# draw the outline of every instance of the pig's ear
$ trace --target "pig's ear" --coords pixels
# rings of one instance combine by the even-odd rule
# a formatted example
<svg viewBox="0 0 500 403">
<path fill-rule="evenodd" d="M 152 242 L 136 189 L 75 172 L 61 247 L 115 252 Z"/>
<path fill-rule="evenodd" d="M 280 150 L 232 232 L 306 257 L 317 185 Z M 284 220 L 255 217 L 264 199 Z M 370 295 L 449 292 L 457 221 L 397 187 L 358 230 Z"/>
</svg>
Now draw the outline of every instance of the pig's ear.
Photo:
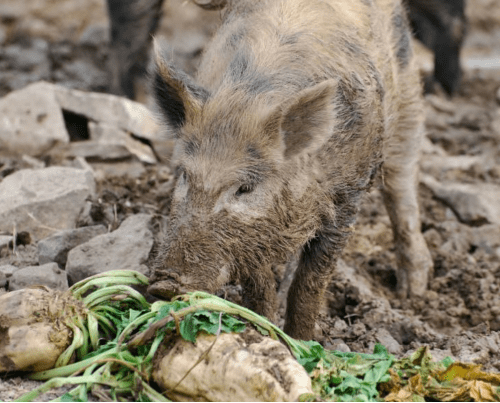
<svg viewBox="0 0 500 403">
<path fill-rule="evenodd" d="M 181 71 L 177 70 L 163 58 L 159 45 L 154 40 L 155 66 L 152 75 L 152 80 L 153 92 L 158 109 L 176 136 L 179 132 L 179 129 L 183 126 L 186 120 L 198 114 L 209 95 L 208 91 L 201 87 L 196 85 L 190 77 Z"/>
<path fill-rule="evenodd" d="M 326 143 L 333 133 L 336 117 L 334 106 L 334 97 L 338 85 L 336 80 L 329 80 L 299 92 L 295 99 L 281 108 L 281 119 L 279 119 L 279 127 L 284 145 L 284 153 L 285 157 L 289 157 L 306 152 L 313 153 Z"/>
</svg>

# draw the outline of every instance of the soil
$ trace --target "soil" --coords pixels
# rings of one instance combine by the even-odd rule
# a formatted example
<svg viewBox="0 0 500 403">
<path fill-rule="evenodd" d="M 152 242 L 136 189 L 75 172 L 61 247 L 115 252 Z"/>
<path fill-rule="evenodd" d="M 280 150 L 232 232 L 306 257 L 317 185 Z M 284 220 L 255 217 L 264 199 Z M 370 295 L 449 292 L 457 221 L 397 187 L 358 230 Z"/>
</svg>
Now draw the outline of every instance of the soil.
<svg viewBox="0 0 500 403">
<path fill-rule="evenodd" d="M 452 208 L 434 197 L 431 191 L 421 183 L 419 190 L 422 216 L 422 229 L 434 261 L 434 270 L 427 293 L 421 299 L 399 300 L 396 295 L 395 256 L 390 223 L 377 186 L 365 197 L 354 234 L 339 264 L 339 271 L 332 281 L 315 337 L 327 347 L 368 353 L 378 341 L 399 357 L 424 344 L 429 344 L 436 359 L 451 355 L 459 359 L 482 364 L 486 370 L 500 372 L 500 226 L 482 223 L 467 224 L 460 221 Z M 424 150 L 421 171 L 439 180 L 474 184 L 487 183 L 500 185 L 500 56 L 500 3 L 496 0 L 473 0 L 468 7 L 469 30 L 463 53 L 465 70 L 460 92 L 451 99 L 440 93 L 426 96 L 428 142 Z M 46 80 L 75 88 L 96 91 L 107 91 L 109 82 L 106 67 L 108 52 L 108 25 L 104 0 L 73 1 L 69 0 L 3 0 L 0 6 L 0 96 L 39 80 Z M 143 212 L 166 216 L 173 179 L 167 157 L 162 164 L 145 166 L 132 176 L 126 166 L 104 174 L 100 179 L 92 216 L 95 221 L 114 226 L 128 215 Z M 177 63 L 190 72 L 195 68 L 197 57 L 217 22 L 217 12 L 206 13 L 182 0 L 172 0 L 166 8 L 161 32 Z M 0 381 L 0 400 L 12 400 L 33 388 L 33 382 L 9 376 Z M 0 264 L 9 263 L 21 267 L 37 263 L 36 249 L 33 245 L 19 246 L 15 255 L 0 255 Z M 448 156 L 478 156 L 477 162 L 465 166 L 444 168 L 430 159 L 437 150 L 445 150 Z M 26 166 L 26 160 L 0 156 L 0 178 Z M 432 54 L 417 44 L 417 52 L 423 73 L 432 71 Z M 239 287 L 229 287 L 226 294 L 239 303 Z M 49 165 L 58 158 L 48 155 L 39 157 Z M 283 281 L 285 269 L 276 272 L 277 281 Z M 156 232 L 161 233 L 163 222 L 160 218 Z"/>
</svg>

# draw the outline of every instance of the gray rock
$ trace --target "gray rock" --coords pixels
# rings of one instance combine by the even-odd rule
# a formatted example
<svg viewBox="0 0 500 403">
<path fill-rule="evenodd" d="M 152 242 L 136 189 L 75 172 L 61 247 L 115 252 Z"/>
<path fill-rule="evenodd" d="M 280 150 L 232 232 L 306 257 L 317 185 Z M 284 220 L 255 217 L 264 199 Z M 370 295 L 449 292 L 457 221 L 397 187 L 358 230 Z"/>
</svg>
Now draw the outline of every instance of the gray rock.
<svg viewBox="0 0 500 403">
<path fill-rule="evenodd" d="M 157 160 L 152 149 L 147 145 L 135 139 L 128 133 L 123 130 L 109 124 L 96 122 L 89 122 L 89 130 L 91 138 L 97 140 L 98 143 L 103 146 L 116 145 L 120 145 L 124 147 L 132 154 L 136 156 L 141 161 L 146 163 L 153 164 L 157 162 Z"/>
<path fill-rule="evenodd" d="M 103 71 L 95 67 L 95 65 L 87 61 L 83 60 L 77 60 L 70 63 L 64 64 L 63 70 L 66 74 L 68 78 L 73 79 L 81 83 L 86 87 L 90 87 L 103 86 L 107 84 L 108 78 L 106 72 Z"/>
<path fill-rule="evenodd" d="M 68 157 L 81 157 L 93 161 L 109 161 L 130 159 L 132 155 L 125 145 L 117 144 L 101 144 L 96 141 L 81 141 L 77 142 L 74 142 L 64 147 L 64 155 Z"/>
<path fill-rule="evenodd" d="M 74 228 L 78 217 L 85 204 L 86 199 L 95 194 L 95 182 L 91 171 L 64 167 L 52 167 L 37 170 L 27 169 L 18 171 L 4 178 L 0 185 L 0 231 L 11 232 L 14 227 L 19 231 L 28 231 L 37 239 L 45 238 L 54 232 L 64 229 Z"/>
<path fill-rule="evenodd" d="M 7 278 L 5 274 L 1 272 L 0 273 L 0 289 L 5 288 L 7 284 Z"/>
<path fill-rule="evenodd" d="M 453 182 L 441 183 L 437 181 L 432 177 L 428 175 L 421 175 L 421 182 L 433 192 L 434 196 L 442 201 L 452 209 L 461 221 L 470 225 L 482 225 L 487 223 L 500 224 L 500 186 L 485 183 L 467 184 Z"/>
<path fill-rule="evenodd" d="M 44 66 L 50 67 L 50 64 L 48 56 L 48 49 L 41 47 L 31 47 L 27 48 L 16 45 L 10 45 L 3 50 L 3 57 L 8 60 L 12 68 L 21 71 L 27 71 Z"/>
<path fill-rule="evenodd" d="M 126 177 L 133 178 L 137 179 L 146 172 L 146 170 L 141 162 L 132 160 L 133 161 L 119 162 L 99 162 L 92 163 L 93 168 L 95 172 L 96 181 L 101 181 L 107 178 L 112 177 Z"/>
<path fill-rule="evenodd" d="M 476 247 L 484 249 L 487 253 L 494 254 L 500 247 L 500 225 L 490 224 L 492 225 L 485 225 L 475 228 L 471 229 L 470 239 L 470 243 Z"/>
<path fill-rule="evenodd" d="M 500 105 L 500 86 L 497 90 L 496 95 L 496 100 Z"/>
<path fill-rule="evenodd" d="M 90 240 L 96 236 L 104 234 L 108 231 L 104 225 L 97 225 L 70 230 L 60 231 L 47 238 L 39 241 L 38 246 L 39 263 L 42 265 L 46 263 L 53 262 L 58 263 L 60 267 L 64 267 L 66 263 L 68 252 L 75 247 Z"/>
<path fill-rule="evenodd" d="M 13 240 L 13 237 L 9 235 L 0 235 L 0 249 L 4 248 L 2 247 L 7 247 L 12 240 Z"/>
<path fill-rule="evenodd" d="M 71 112 L 82 115 L 93 121 L 106 123 L 147 139 L 159 139 L 164 137 L 152 114 L 147 107 L 139 103 L 114 95 L 98 93 L 93 93 L 70 89 L 53 85 L 57 101 L 62 108 Z"/>
<path fill-rule="evenodd" d="M 4 266 L 0 266 L 0 272 L 8 278 L 12 276 L 15 271 L 19 270 L 19 268 L 15 266 L 11 265 L 2 265 Z"/>
<path fill-rule="evenodd" d="M 484 156 L 475 156 L 467 155 L 453 156 L 433 155 L 423 155 L 420 162 L 420 165 L 423 171 L 436 173 L 440 173 L 444 171 L 455 170 L 468 170 L 475 165 L 482 166 L 484 163 Z"/>
<path fill-rule="evenodd" d="M 402 346 L 399 344 L 389 332 L 389 331 L 384 328 L 381 328 L 376 330 L 375 336 L 376 340 L 387 348 L 388 352 L 395 355 L 399 355 L 402 354 L 403 350 Z"/>
<path fill-rule="evenodd" d="M 79 39 L 80 45 L 97 47 L 105 44 L 109 42 L 109 29 L 106 25 L 96 24 L 91 24 L 84 30 Z"/>
<path fill-rule="evenodd" d="M 53 289 L 62 290 L 68 290 L 68 283 L 66 273 L 64 270 L 59 269 L 57 263 L 49 263 L 41 266 L 31 266 L 15 271 L 9 280 L 9 290 L 13 291 L 25 288 L 29 286 L 38 285 L 43 285 Z"/>
<path fill-rule="evenodd" d="M 28 86 L 18 91 L 13 92 L 0 99 L 0 149 L 13 153 L 33 155 L 40 155 L 58 143 L 68 143 L 69 139 L 61 110 L 55 96 L 52 84 L 40 82 Z"/>
<path fill-rule="evenodd" d="M 96 274 L 112 270 L 135 270 L 147 275 L 149 271 L 145 264 L 153 244 L 153 235 L 149 227 L 153 216 L 145 214 L 139 214 L 128 217 L 114 232 L 95 237 L 89 241 L 76 247 L 69 252 L 67 260 L 66 269 L 71 283 L 75 283 L 83 279 Z"/>
</svg>

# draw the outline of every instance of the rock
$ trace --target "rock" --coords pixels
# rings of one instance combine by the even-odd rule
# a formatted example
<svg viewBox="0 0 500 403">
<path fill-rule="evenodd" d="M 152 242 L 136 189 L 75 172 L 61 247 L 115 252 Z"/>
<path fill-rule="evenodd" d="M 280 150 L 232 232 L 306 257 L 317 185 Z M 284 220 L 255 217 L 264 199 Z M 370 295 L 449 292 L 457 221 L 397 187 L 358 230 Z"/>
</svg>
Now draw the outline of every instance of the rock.
<svg viewBox="0 0 500 403">
<path fill-rule="evenodd" d="M 85 204 L 86 199 L 95 194 L 95 183 L 92 173 L 88 170 L 63 167 L 52 167 L 37 170 L 27 169 L 18 171 L 4 178 L 0 185 L 0 231 L 11 232 L 15 226 L 18 231 L 27 231 L 37 239 L 44 238 L 58 230 L 74 228 L 78 217 Z"/>
<path fill-rule="evenodd" d="M 158 139 L 162 137 L 159 127 L 147 107 L 139 103 L 118 96 L 107 94 L 86 92 L 57 86 L 53 86 L 56 96 L 57 101 L 62 108 L 71 112 L 82 115 L 93 121 L 105 123 L 117 127 L 141 137 L 148 139 Z"/>
<path fill-rule="evenodd" d="M 52 84 L 40 82 L 28 86 L 18 91 L 13 92 L 0 99 L 0 149 L 16 154 L 40 155 L 57 143 L 68 143 L 69 139 L 61 110 L 55 96 Z"/>
<path fill-rule="evenodd" d="M 43 42 L 35 43 L 35 46 L 26 48 L 16 44 L 8 46 L 3 50 L 3 58 L 8 60 L 11 68 L 21 71 L 31 71 L 36 68 L 41 68 L 50 69 L 50 63 L 48 55 L 48 45 L 45 41 L 41 40 Z"/>
<path fill-rule="evenodd" d="M 149 227 L 153 216 L 145 214 L 139 214 L 128 217 L 114 232 L 97 236 L 87 242 L 76 247 L 69 252 L 67 260 L 66 268 L 71 284 L 93 275 L 112 270 L 135 270 L 147 275 L 149 271 L 145 264 L 153 244 L 153 235 Z"/>
<path fill-rule="evenodd" d="M 146 170 L 141 162 L 132 160 L 133 161 L 119 162 L 110 162 L 92 163 L 92 166 L 95 172 L 95 177 L 98 182 L 107 178 L 114 177 L 127 177 L 136 179 L 142 176 L 146 171 Z"/>
<path fill-rule="evenodd" d="M 424 137 L 422 141 L 422 148 L 421 150 L 423 155 L 429 154 L 441 156 L 446 156 L 447 154 L 445 150 L 441 147 L 440 146 L 433 143 L 432 142 L 428 137 Z"/>
<path fill-rule="evenodd" d="M 63 291 L 68 289 L 68 283 L 66 273 L 64 270 L 59 269 L 57 263 L 49 263 L 41 266 L 32 266 L 23 268 L 15 271 L 9 280 L 9 290 L 12 291 L 18 290 L 35 285 L 41 285 L 49 287 L 49 288 Z"/>
<path fill-rule="evenodd" d="M 499 103 L 500 105 L 500 86 L 497 90 L 496 95 L 496 99 L 497 103 Z"/>
<path fill-rule="evenodd" d="M 487 253 L 494 254 L 500 246 L 500 225 L 493 225 L 485 225 L 476 228 L 472 228 L 470 236 L 470 244 L 478 248 L 484 249 Z"/>
<path fill-rule="evenodd" d="M 82 86 L 86 88 L 93 87 L 102 87 L 107 85 L 108 78 L 106 72 L 99 69 L 93 64 L 87 61 L 83 60 L 77 60 L 72 62 L 64 64 L 63 71 L 66 74 L 68 78 L 75 80 L 81 83 L 81 87 Z"/>
<path fill-rule="evenodd" d="M 38 242 L 38 247 L 39 263 L 42 265 L 51 262 L 55 262 L 59 264 L 59 267 L 63 267 L 66 263 L 68 252 L 75 247 L 90 240 L 96 236 L 107 233 L 106 227 L 102 225 L 97 225 L 70 230 L 60 231 Z"/>
<path fill-rule="evenodd" d="M 500 186 L 485 183 L 467 184 L 453 182 L 441 183 L 435 180 L 432 176 L 426 175 L 421 175 L 421 182 L 433 192 L 434 196 L 450 207 L 462 222 L 474 226 L 490 223 L 495 224 L 500 224 Z"/>
<path fill-rule="evenodd" d="M 89 160 L 90 161 L 102 161 L 125 160 L 130 158 L 133 156 L 130 152 L 124 145 L 118 144 L 101 144 L 96 141 L 78 141 L 70 144 L 64 147 L 63 154 L 68 157 L 81 157 Z"/>
<path fill-rule="evenodd" d="M 385 328 L 380 328 L 376 330 L 375 336 L 376 340 L 387 348 L 388 352 L 395 355 L 401 355 L 403 352 L 403 348 Z"/>
<path fill-rule="evenodd" d="M 428 172 L 433 172 L 438 174 L 444 171 L 453 170 L 468 170 L 475 165 L 483 165 L 484 161 L 484 156 L 475 156 L 467 155 L 453 156 L 433 155 L 423 155 L 420 162 L 421 170 Z"/>
<path fill-rule="evenodd" d="M 223 333 L 218 336 L 203 334 L 199 334 L 195 344 L 180 338 L 165 352 L 155 357 L 153 379 L 166 394 L 172 400 L 190 401 L 298 401 L 300 394 L 312 393 L 311 380 L 305 370 L 279 341 L 264 337 L 252 329 L 247 329 L 242 335 L 233 333 Z M 205 359 L 198 362 L 203 354 Z"/>
<path fill-rule="evenodd" d="M 87 26 L 87 27 L 80 36 L 79 41 L 80 45 L 84 46 L 88 46 L 97 47 L 107 44 L 109 41 L 109 29 L 106 25 L 100 24 L 92 24 Z"/>
<path fill-rule="evenodd" d="M 4 273 L 0 272 L 0 289 L 5 289 L 7 284 L 7 277 Z"/>
<path fill-rule="evenodd" d="M 19 270 L 19 268 L 15 266 L 11 265 L 2 265 L 4 266 L 0 266 L 0 272 L 8 278 L 12 276 L 15 271 Z"/>
<path fill-rule="evenodd" d="M 14 238 L 12 237 L 14 236 L 6 235 L 0 235 L 0 249 L 1 249 L 8 246 L 10 242 L 12 242 Z"/>
<path fill-rule="evenodd" d="M 150 147 L 135 139 L 128 133 L 123 130 L 109 124 L 96 122 L 89 122 L 89 130 L 91 138 L 97 141 L 101 146 L 112 145 L 120 145 L 124 147 L 132 154 L 138 157 L 139 160 L 146 163 L 153 164 L 157 162 L 156 158 L 153 151 Z"/>
</svg>

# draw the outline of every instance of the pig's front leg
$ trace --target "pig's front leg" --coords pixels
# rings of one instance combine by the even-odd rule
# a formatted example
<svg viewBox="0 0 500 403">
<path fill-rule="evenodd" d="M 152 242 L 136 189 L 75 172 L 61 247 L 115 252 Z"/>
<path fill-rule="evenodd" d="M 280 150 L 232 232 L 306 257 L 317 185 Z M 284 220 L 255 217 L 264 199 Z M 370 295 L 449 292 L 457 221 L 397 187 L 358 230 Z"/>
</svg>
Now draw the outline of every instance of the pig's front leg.
<svg viewBox="0 0 500 403">
<path fill-rule="evenodd" d="M 345 246 L 351 231 L 351 226 L 354 221 L 357 208 L 357 196 L 353 201 L 337 209 L 337 217 L 330 222 L 325 224 L 308 244 L 304 246 L 294 278 L 288 293 L 285 324 L 284 331 L 292 337 L 304 340 L 313 339 L 316 320 L 321 307 L 325 292 L 336 266 L 336 260 Z"/>
</svg>

